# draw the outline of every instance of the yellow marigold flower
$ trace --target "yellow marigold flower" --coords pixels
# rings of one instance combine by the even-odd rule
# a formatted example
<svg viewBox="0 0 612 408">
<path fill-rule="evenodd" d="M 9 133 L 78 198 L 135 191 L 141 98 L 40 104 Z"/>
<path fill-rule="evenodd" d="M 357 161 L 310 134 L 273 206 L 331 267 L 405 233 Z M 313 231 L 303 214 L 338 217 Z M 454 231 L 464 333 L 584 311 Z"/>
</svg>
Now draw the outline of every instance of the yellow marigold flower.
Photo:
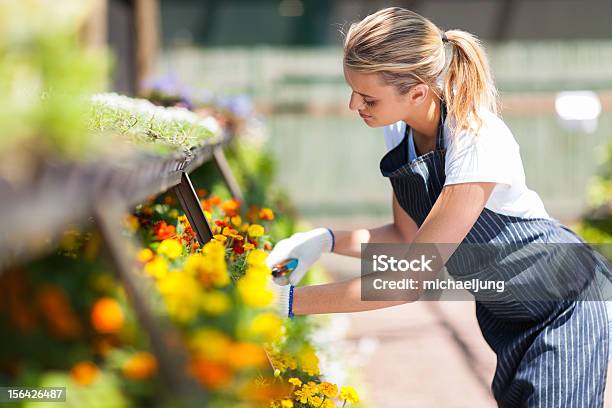
<svg viewBox="0 0 612 408">
<path fill-rule="evenodd" d="M 298 378 L 297 377 L 293 377 L 289 379 L 288 382 L 298 387 L 302 385 L 302 381 Z"/>
<path fill-rule="evenodd" d="M 349 386 L 344 386 L 340 388 L 340 398 L 349 402 L 355 404 L 359 403 L 359 397 L 356 391 L 353 387 Z"/>
<path fill-rule="evenodd" d="M 269 208 L 261 208 L 259 212 L 259 218 L 263 220 L 272 220 L 274 219 L 274 215 L 273 211 Z"/>
<path fill-rule="evenodd" d="M 336 408 L 336 406 L 334 402 L 332 400 L 328 399 L 324 399 L 323 403 L 318 407 L 321 408 Z"/>
<path fill-rule="evenodd" d="M 319 375 L 319 360 L 314 350 L 310 346 L 305 346 L 298 355 L 298 359 L 302 370 L 312 376 Z"/>
<path fill-rule="evenodd" d="M 285 372 L 288 368 L 293 370 L 297 369 L 297 364 L 295 360 L 292 356 L 287 353 L 270 353 L 270 358 L 272 362 L 272 366 L 278 369 L 282 372 Z"/>
<path fill-rule="evenodd" d="M 168 212 L 168 216 L 172 218 L 178 218 L 179 214 L 177 210 L 175 209 L 173 209 Z"/>
<path fill-rule="evenodd" d="M 179 215 L 177 218 L 179 222 L 183 223 L 184 224 L 188 224 L 188 220 L 186 216 L 187 215 Z"/>
<path fill-rule="evenodd" d="M 258 250 L 251 251 L 247 257 L 247 264 L 251 266 L 265 266 L 267 257 L 268 256 L 266 252 L 258 249 Z"/>
<path fill-rule="evenodd" d="M 227 237 L 225 235 L 217 234 L 212 237 L 222 243 L 225 243 L 227 241 Z"/>
<path fill-rule="evenodd" d="M 237 283 L 237 290 L 243 302 L 247 305 L 255 307 L 264 307 L 269 305 L 273 300 L 273 293 L 266 287 L 267 283 L 266 278 L 256 274 L 254 274 L 247 270 L 247 272 Z"/>
<path fill-rule="evenodd" d="M 240 228 L 238 229 L 242 232 L 247 232 L 250 225 L 247 223 L 245 223 L 243 224 L 239 227 Z"/>
<path fill-rule="evenodd" d="M 215 256 L 224 257 L 225 255 L 225 247 L 223 244 L 216 242 L 212 241 L 204 245 L 203 252 L 207 257 L 211 256 Z"/>
<path fill-rule="evenodd" d="M 185 263 L 184 270 L 186 274 L 196 277 L 204 288 L 217 287 L 222 287 L 226 286 L 231 282 L 227 270 L 227 265 L 224 256 L 224 249 L 222 249 L 223 255 L 211 253 L 205 254 L 195 254 L 190 256 Z M 211 249 L 212 242 L 206 244 L 205 249 Z M 224 247 L 219 243 L 217 243 L 222 248 Z"/>
<path fill-rule="evenodd" d="M 155 278 L 159 279 L 164 277 L 168 272 L 168 264 L 166 260 L 162 258 L 158 257 L 148 262 L 145 266 L 145 273 Z"/>
<path fill-rule="evenodd" d="M 157 253 L 165 256 L 170 259 L 174 259 L 180 256 L 183 252 L 183 248 L 182 244 L 178 241 L 174 239 L 164 239 L 159 245 L 157 249 Z"/>
<path fill-rule="evenodd" d="M 328 398 L 335 398 L 338 392 L 338 389 L 336 385 L 328 382 L 323 382 L 319 384 L 319 389 L 322 395 L 323 395 Z"/>
<path fill-rule="evenodd" d="M 201 328 L 203 329 L 198 329 L 188 342 L 189 348 L 197 355 L 211 361 L 226 361 L 232 345 L 232 341 L 230 337 L 218 329 L 210 328 Z"/>
<path fill-rule="evenodd" d="M 247 231 L 250 237 L 256 238 L 259 237 L 263 235 L 265 231 L 263 226 L 257 224 L 254 224 L 250 225 Z"/>
<path fill-rule="evenodd" d="M 242 224 L 242 220 L 240 216 L 238 215 L 231 217 L 231 221 L 234 226 L 238 227 Z"/>
<path fill-rule="evenodd" d="M 212 221 L 212 214 L 208 211 L 205 210 L 204 212 L 205 216 L 208 221 Z"/>
<path fill-rule="evenodd" d="M 208 314 L 213 315 L 219 315 L 224 313 L 228 311 L 231 307 L 231 300 L 229 296 L 225 293 L 221 291 L 211 291 L 205 293 L 200 303 L 203 311 Z"/>
<path fill-rule="evenodd" d="M 240 235 L 232 235 L 231 237 L 236 240 L 239 241 L 243 241 L 244 239 L 245 238 Z"/>
<path fill-rule="evenodd" d="M 317 394 L 318 390 L 316 383 L 309 381 L 308 383 L 303 385 L 301 388 L 294 391 L 294 395 L 297 397 L 298 401 L 304 404 L 308 402 L 313 397 Z"/>
<path fill-rule="evenodd" d="M 271 276 L 271 269 L 266 266 L 248 266 L 247 271 L 251 273 L 253 275 L 258 276 L 262 278 L 264 278 L 268 276 Z"/>
<path fill-rule="evenodd" d="M 308 398 L 308 400 L 309 404 L 314 407 L 318 407 L 322 406 L 323 402 L 323 398 L 319 396 L 315 395 Z"/>
<path fill-rule="evenodd" d="M 293 401 L 291 400 L 286 399 L 281 401 L 281 408 L 293 408 L 294 406 Z"/>
<path fill-rule="evenodd" d="M 201 297 L 201 291 L 197 281 L 190 275 L 176 271 L 169 273 L 163 278 L 158 281 L 158 288 L 164 299 L 168 313 L 174 320 L 183 323 L 187 323 L 193 320 L 197 313 L 199 304 Z"/>
<path fill-rule="evenodd" d="M 144 248 L 138 252 L 137 258 L 139 262 L 144 263 L 148 262 L 153 259 L 154 255 L 154 253 L 148 248 Z"/>
<path fill-rule="evenodd" d="M 252 321 L 249 327 L 250 334 L 256 336 L 263 336 L 268 342 L 273 341 L 279 338 L 281 334 L 282 322 L 281 318 L 275 314 L 271 313 L 263 313 L 257 315 Z"/>
<path fill-rule="evenodd" d="M 245 251 L 249 251 L 255 248 L 255 246 L 254 245 L 250 243 L 246 243 L 245 245 L 244 243 L 243 249 L 244 247 Z"/>
</svg>

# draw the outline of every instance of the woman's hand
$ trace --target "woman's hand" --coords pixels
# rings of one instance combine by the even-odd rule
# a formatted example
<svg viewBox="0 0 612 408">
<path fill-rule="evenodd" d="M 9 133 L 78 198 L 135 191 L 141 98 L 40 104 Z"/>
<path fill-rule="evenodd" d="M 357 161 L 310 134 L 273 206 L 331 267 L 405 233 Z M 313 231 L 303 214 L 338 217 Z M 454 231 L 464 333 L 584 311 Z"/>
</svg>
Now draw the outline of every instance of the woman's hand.
<svg viewBox="0 0 612 408">
<path fill-rule="evenodd" d="M 318 228 L 307 232 L 294 234 L 290 237 L 279 241 L 267 258 L 267 263 L 268 267 L 272 268 L 276 265 L 290 258 L 295 258 L 299 261 L 296 268 L 289 276 L 289 280 L 290 284 L 295 285 L 299 283 L 310 266 L 319 259 L 322 253 L 332 251 L 334 244 L 334 237 L 332 231 L 326 228 Z"/>
</svg>

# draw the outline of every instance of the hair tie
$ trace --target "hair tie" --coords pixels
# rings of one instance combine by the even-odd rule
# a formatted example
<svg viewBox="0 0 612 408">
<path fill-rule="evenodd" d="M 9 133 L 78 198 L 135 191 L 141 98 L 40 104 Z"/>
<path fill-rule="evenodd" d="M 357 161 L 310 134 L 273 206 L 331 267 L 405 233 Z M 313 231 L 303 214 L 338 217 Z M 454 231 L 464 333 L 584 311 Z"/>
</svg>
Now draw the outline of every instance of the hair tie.
<svg viewBox="0 0 612 408">
<path fill-rule="evenodd" d="M 449 41 L 447 37 L 445 32 L 442 32 L 441 36 L 442 40 L 443 43 L 447 43 Z"/>
</svg>

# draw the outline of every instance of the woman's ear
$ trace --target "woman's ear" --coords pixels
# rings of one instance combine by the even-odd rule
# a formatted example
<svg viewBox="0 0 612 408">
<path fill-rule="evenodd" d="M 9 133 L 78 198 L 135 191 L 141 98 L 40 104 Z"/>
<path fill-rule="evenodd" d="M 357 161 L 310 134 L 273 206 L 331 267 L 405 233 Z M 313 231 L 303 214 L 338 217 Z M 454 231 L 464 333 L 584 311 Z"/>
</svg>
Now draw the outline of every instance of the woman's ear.
<svg viewBox="0 0 612 408">
<path fill-rule="evenodd" d="M 409 100 L 412 105 L 417 106 L 424 102 L 427 98 L 429 91 L 429 87 L 424 84 L 417 84 L 410 89 L 409 94 Z"/>
</svg>

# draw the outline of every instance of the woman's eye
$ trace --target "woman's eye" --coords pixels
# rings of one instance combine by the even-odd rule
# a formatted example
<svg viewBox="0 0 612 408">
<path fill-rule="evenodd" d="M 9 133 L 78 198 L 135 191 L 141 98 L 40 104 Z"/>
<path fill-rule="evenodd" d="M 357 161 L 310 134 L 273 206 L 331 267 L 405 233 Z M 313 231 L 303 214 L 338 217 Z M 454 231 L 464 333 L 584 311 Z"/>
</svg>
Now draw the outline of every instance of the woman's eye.
<svg viewBox="0 0 612 408">
<path fill-rule="evenodd" d="M 370 101 L 364 100 L 364 102 L 365 102 L 367 106 L 371 107 L 375 105 L 376 103 L 376 101 Z"/>
</svg>

